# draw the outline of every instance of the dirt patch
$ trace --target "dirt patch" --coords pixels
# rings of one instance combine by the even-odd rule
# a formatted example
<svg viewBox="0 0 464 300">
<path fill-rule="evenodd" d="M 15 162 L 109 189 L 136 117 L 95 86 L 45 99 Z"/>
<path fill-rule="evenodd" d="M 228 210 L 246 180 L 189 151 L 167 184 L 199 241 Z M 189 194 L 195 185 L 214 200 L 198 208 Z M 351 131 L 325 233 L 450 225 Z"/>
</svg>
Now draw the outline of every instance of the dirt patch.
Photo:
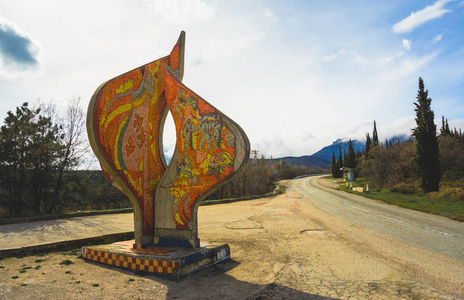
<svg viewBox="0 0 464 300">
<path fill-rule="evenodd" d="M 317 181 L 317 183 L 325 187 L 335 189 L 339 189 L 339 186 L 337 184 L 330 180 L 325 178 L 318 178 Z"/>
</svg>

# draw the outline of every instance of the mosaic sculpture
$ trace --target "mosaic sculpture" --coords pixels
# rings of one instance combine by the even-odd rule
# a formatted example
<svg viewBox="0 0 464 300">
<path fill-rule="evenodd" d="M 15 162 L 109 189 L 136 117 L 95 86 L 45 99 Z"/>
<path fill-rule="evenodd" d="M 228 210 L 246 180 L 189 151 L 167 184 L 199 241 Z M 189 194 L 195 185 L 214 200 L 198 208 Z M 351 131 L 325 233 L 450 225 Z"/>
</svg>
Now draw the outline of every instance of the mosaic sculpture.
<svg viewBox="0 0 464 300">
<path fill-rule="evenodd" d="M 178 41 L 169 55 L 116 77 L 102 84 L 92 96 L 89 106 L 87 120 L 87 129 L 92 148 L 100 162 L 103 171 L 108 180 L 128 196 L 134 209 L 135 248 L 140 248 L 150 245 L 173 247 L 196 248 L 200 246 L 197 229 L 197 212 L 199 204 L 208 195 L 225 183 L 244 165 L 249 156 L 249 142 L 243 130 L 233 121 L 181 83 L 183 75 L 185 35 L 182 31 Z M 167 166 L 164 156 L 162 139 L 164 123 L 169 110 L 175 122 L 177 143 L 172 159 Z"/>
</svg>

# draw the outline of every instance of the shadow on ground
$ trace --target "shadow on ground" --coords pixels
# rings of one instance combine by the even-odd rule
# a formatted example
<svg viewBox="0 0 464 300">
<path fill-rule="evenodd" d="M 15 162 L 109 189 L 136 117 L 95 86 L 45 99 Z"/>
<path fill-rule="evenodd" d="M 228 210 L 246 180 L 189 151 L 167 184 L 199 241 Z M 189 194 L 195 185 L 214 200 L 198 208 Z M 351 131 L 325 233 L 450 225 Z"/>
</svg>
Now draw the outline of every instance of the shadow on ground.
<svg viewBox="0 0 464 300">
<path fill-rule="evenodd" d="M 86 262 L 100 267 L 127 273 L 132 273 L 145 279 L 151 280 L 155 283 L 165 285 L 168 289 L 166 299 L 220 299 L 224 300 L 229 299 L 257 299 L 261 300 L 270 299 L 310 299 L 325 300 L 334 299 L 304 292 L 291 288 L 273 283 L 263 285 L 241 281 L 225 273 L 240 265 L 240 262 L 231 261 L 217 265 L 201 271 L 190 276 L 175 280 L 164 276 L 157 276 L 144 272 L 134 272 L 100 264 L 88 261 Z"/>
</svg>

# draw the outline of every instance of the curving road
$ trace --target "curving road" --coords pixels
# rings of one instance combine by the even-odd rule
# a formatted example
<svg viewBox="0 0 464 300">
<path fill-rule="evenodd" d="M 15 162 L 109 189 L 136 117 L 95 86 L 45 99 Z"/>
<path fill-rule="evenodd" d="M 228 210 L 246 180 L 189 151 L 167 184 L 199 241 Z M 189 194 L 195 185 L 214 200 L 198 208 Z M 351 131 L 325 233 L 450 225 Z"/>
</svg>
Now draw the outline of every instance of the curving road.
<svg viewBox="0 0 464 300">
<path fill-rule="evenodd" d="M 464 223 L 456 221 L 443 217 L 422 213 L 387 204 L 382 202 L 368 199 L 360 196 L 339 191 L 321 186 L 317 182 L 318 177 L 307 177 L 301 179 L 293 180 L 290 190 L 299 194 L 306 200 L 310 201 L 318 208 L 328 213 L 342 218 L 370 229 L 381 234 L 401 241 L 412 246 L 435 252 L 464 261 Z"/>
</svg>

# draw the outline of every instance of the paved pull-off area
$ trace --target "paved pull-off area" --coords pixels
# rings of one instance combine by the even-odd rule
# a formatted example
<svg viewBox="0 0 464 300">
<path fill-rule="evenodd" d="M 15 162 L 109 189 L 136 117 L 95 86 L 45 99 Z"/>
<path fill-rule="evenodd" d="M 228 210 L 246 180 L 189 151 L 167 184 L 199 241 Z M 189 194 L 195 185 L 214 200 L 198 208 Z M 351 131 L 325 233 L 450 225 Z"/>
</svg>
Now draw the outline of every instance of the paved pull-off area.
<svg viewBox="0 0 464 300">
<path fill-rule="evenodd" d="M 317 183 L 318 178 L 311 177 L 286 182 L 289 188 L 288 193 L 269 198 L 199 207 L 199 235 L 202 241 L 219 244 L 226 243 L 230 244 L 232 261 L 201 272 L 177 282 L 159 277 L 137 275 L 130 271 L 101 265 L 59 253 L 48 254 L 43 257 L 34 256 L 0 261 L 0 299 L 45 299 L 72 298 L 111 299 L 120 298 L 143 299 L 464 299 L 464 264 L 461 251 L 453 246 L 462 242 L 462 223 L 398 208 L 398 212 L 383 211 L 385 204 L 321 187 Z M 109 220 L 105 228 L 113 228 L 119 218 L 132 222 L 132 214 L 120 215 L 98 216 Z M 25 226 L 25 224 L 0 226 L 0 239 L 5 235 L 3 228 L 10 228 L 9 238 L 22 236 L 13 232 L 10 226 Z M 79 223 L 98 228 L 97 222 L 83 220 Z M 414 218 L 420 215 L 428 221 L 423 225 Z M 349 208 L 345 210 L 333 202 L 340 202 Z M 59 263 L 67 259 L 75 264 L 65 265 Z M 436 223 L 443 223 L 445 227 L 434 227 Z M 126 222 L 120 232 L 127 231 Z M 402 222 L 411 224 L 398 227 Z M 71 236 L 70 230 L 62 235 Z M 24 229 L 21 233 L 33 234 Z M 106 234 L 105 229 L 100 229 L 101 234 Z M 28 267 L 25 273 L 18 271 Z M 422 235 L 433 234 L 427 238 Z"/>
<path fill-rule="evenodd" d="M 67 219 L 60 219 L 12 224 L 0 225 L 0 250 L 18 248 L 37 245 L 93 237 L 109 234 L 126 232 L 134 230 L 134 226 L 133 213 L 126 213 L 122 214 L 113 214 L 71 218 Z"/>
</svg>

